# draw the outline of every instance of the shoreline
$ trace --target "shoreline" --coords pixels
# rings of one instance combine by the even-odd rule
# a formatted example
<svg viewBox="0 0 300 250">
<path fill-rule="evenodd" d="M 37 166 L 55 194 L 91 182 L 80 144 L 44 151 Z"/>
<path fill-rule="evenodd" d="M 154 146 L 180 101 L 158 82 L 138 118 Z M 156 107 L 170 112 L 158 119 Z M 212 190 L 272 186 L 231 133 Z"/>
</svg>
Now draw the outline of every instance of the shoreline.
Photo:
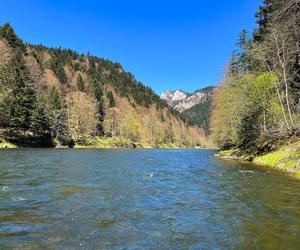
<svg viewBox="0 0 300 250">
<path fill-rule="evenodd" d="M 135 150 L 144 149 L 142 150 L 150 149 L 148 150 L 155 149 L 176 149 L 180 150 L 181 149 L 200 150 L 217 150 L 216 148 L 196 147 L 134 147 L 103 147 L 91 146 L 87 146 L 67 147 L 20 147 L 13 145 L 15 146 L 7 147 L 2 147 L 0 144 L 0 150 L 13 149 L 73 149 L 77 150 L 86 149 L 84 150 L 91 149 L 108 149 L 106 150 L 113 149 L 137 149 Z"/>
<path fill-rule="evenodd" d="M 252 163 L 259 166 L 263 167 L 267 167 L 287 173 L 300 179 L 300 142 L 296 142 L 288 145 L 282 146 L 277 149 L 262 155 L 255 155 L 247 154 L 243 152 L 239 149 L 235 149 L 223 150 L 217 152 L 214 156 L 221 159 L 228 160 L 236 160 L 241 162 L 245 162 Z"/>
<path fill-rule="evenodd" d="M 79 149 L 77 150 L 84 149 L 183 149 L 204 150 L 217 150 L 217 148 L 211 147 L 184 147 L 168 145 L 167 147 L 166 145 L 160 146 L 135 146 L 137 147 L 129 146 L 114 146 L 108 145 L 110 146 L 106 146 L 100 145 L 102 146 L 96 145 L 79 145 L 77 144 L 73 147 L 62 146 L 50 147 L 20 147 L 14 144 L 8 143 L 0 143 L 0 150 L 3 149 L 33 149 L 37 148 L 52 149 Z"/>
<path fill-rule="evenodd" d="M 0 138 L 0 149 L 23 148 L 55 148 L 62 149 L 66 148 L 75 149 L 218 149 L 210 143 L 203 142 L 203 145 L 182 145 L 175 143 L 162 143 L 155 145 L 150 144 L 147 142 L 132 141 L 128 139 L 119 137 L 109 138 L 111 137 L 104 138 L 96 137 L 88 138 L 84 144 L 79 143 L 75 143 L 70 145 L 62 145 L 58 142 L 54 140 L 50 147 L 49 145 L 45 147 L 36 145 L 34 146 L 22 146 L 11 143 L 5 140 Z"/>
</svg>

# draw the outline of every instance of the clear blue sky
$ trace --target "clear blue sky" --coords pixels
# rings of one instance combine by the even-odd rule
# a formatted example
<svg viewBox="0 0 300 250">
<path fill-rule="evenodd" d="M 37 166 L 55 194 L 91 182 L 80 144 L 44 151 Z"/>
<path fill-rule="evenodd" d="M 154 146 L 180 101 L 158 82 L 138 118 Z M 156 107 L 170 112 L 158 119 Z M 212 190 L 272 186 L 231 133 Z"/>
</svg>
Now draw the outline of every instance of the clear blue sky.
<svg viewBox="0 0 300 250">
<path fill-rule="evenodd" d="M 180 89 L 191 92 L 200 88 L 217 83 L 222 77 L 224 73 L 224 68 L 229 59 L 239 32 L 244 28 L 252 30 L 255 25 L 254 15 L 262 0 L 186 0 L 182 1 L 156 0 L 128 0 L 118 1 L 86 0 L 82 1 L 70 0 L 28 0 L 24 1 L 1 1 L 0 23 L 10 22 L 19 36 L 26 41 L 32 43 L 41 43 L 48 46 L 70 48 L 80 52 L 86 52 L 120 62 L 125 69 L 133 73 L 138 80 L 151 87 L 158 95 L 163 91 L 173 89 Z"/>
</svg>

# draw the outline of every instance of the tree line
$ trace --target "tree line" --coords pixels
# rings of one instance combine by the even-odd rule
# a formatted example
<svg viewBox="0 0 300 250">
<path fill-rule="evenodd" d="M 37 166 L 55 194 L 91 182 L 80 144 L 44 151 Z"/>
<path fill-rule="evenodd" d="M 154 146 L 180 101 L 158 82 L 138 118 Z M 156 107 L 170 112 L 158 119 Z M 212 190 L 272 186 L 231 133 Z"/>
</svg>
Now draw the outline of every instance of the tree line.
<svg viewBox="0 0 300 250">
<path fill-rule="evenodd" d="M 226 77 L 221 86 L 217 88 L 214 94 L 212 119 L 212 135 L 218 145 L 224 148 L 237 147 L 254 152 L 261 152 L 271 150 L 276 144 L 299 136 L 300 126 L 300 43 L 300 2 L 296 0 L 264 0 L 256 15 L 257 27 L 251 35 L 244 29 L 240 34 L 237 44 L 237 48 L 233 53 L 228 68 Z"/>
</svg>

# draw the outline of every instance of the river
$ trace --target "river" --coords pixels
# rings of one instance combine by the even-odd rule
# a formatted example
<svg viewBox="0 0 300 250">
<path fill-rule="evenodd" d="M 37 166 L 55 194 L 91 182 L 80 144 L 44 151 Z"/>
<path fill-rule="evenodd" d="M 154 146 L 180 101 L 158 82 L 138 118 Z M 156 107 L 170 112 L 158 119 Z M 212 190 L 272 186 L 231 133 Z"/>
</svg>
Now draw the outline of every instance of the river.
<svg viewBox="0 0 300 250">
<path fill-rule="evenodd" d="M 284 174 L 248 164 L 214 159 L 213 150 L 158 150 L 124 150 L 17 149 L 0 151 L 0 249 L 300 249 L 300 182 Z"/>
</svg>

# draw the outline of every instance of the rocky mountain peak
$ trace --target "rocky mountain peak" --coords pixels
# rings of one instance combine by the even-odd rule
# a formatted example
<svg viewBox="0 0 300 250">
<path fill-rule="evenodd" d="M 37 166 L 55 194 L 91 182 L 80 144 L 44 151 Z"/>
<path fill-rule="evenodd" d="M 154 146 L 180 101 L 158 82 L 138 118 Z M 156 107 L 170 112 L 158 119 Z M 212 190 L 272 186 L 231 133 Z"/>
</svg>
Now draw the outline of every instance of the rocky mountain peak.
<svg viewBox="0 0 300 250">
<path fill-rule="evenodd" d="M 186 99 L 187 95 L 186 93 L 180 90 L 175 90 L 177 91 L 171 91 L 163 92 L 160 97 L 162 100 L 166 101 L 169 105 L 173 107 L 175 104 L 185 99 Z"/>
<path fill-rule="evenodd" d="M 207 102 L 207 100 L 211 98 L 213 88 L 208 87 L 208 88 L 198 90 L 191 94 L 186 93 L 180 90 L 163 92 L 160 97 L 161 99 L 165 101 L 171 106 L 180 112 L 182 112 L 189 109 L 198 104 L 201 104 Z"/>
</svg>

